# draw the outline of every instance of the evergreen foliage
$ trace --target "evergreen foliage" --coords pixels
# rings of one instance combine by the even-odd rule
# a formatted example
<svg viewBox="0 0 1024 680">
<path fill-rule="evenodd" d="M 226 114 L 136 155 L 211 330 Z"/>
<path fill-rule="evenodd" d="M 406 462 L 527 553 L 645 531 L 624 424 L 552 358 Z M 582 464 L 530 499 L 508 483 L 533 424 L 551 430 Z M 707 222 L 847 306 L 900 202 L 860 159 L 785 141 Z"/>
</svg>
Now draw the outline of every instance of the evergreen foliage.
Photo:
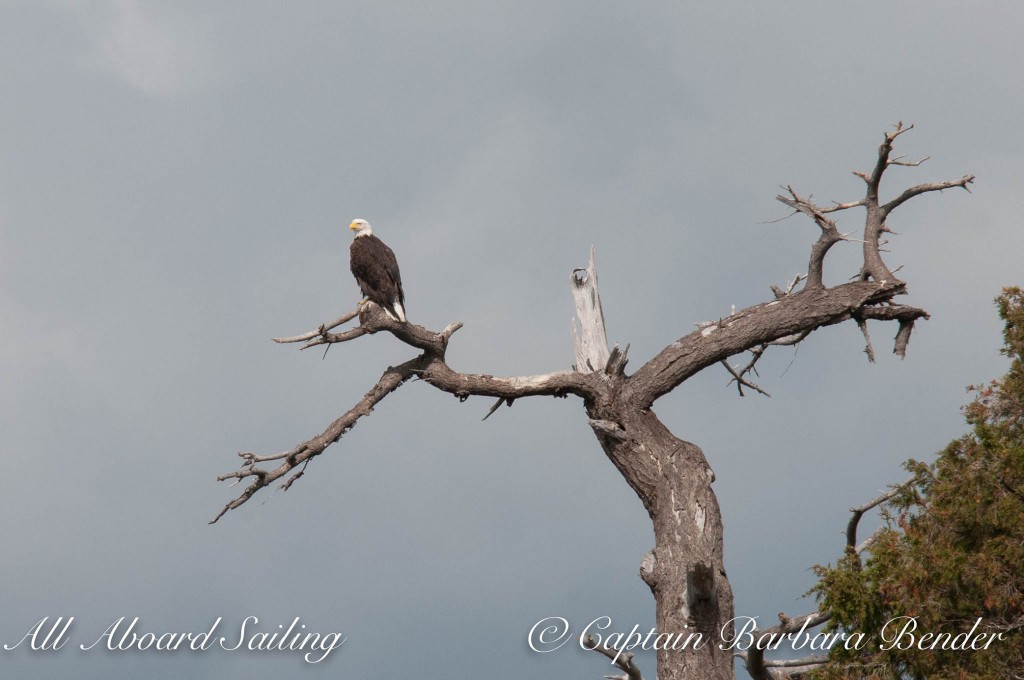
<svg viewBox="0 0 1024 680">
<path fill-rule="evenodd" d="M 1012 359 L 1009 371 L 1002 379 L 971 388 L 976 398 L 963 410 L 973 432 L 949 444 L 932 465 L 910 459 L 905 465 L 916 477 L 883 510 L 887 525 L 876 537 L 865 560 L 851 550 L 833 567 L 815 567 L 821 580 L 814 590 L 821 607 L 834 613 L 828 629 L 865 633 L 863 649 L 850 651 L 836 644 L 830 652 L 831 662 L 810 675 L 819 680 L 896 680 L 926 678 L 933 680 L 1005 680 L 1024 677 L 1024 290 L 1008 287 L 996 300 L 1001 318 L 1005 321 L 1003 353 Z M 905 649 L 887 648 L 882 627 L 897 617 L 916 617 L 916 645 Z M 985 649 L 941 649 L 957 639 L 950 637 L 970 631 L 980 617 L 975 636 L 1003 634 Z M 891 641 L 903 621 L 890 625 L 885 632 Z M 940 634 L 922 641 L 924 633 Z"/>
</svg>

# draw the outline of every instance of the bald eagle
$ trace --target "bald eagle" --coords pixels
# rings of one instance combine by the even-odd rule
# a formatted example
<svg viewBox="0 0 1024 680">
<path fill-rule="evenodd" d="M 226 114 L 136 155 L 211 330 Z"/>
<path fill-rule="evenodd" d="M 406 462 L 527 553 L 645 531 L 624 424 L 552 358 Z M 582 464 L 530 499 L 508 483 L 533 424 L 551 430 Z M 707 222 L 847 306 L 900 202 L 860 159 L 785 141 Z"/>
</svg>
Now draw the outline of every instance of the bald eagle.
<svg viewBox="0 0 1024 680">
<path fill-rule="evenodd" d="M 373 235 L 371 225 L 364 219 L 354 219 L 348 227 L 356 233 L 350 248 L 350 262 L 351 270 L 364 296 L 378 305 L 393 319 L 405 323 L 404 296 L 398 264 L 393 251 L 377 237 Z"/>
</svg>

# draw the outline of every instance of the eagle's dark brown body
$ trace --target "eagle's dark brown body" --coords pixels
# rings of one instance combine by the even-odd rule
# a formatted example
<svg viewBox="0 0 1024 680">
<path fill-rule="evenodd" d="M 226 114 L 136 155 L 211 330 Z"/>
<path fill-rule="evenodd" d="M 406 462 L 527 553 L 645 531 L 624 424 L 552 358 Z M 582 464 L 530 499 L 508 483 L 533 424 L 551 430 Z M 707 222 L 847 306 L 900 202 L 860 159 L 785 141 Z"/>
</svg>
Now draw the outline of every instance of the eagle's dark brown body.
<svg viewBox="0 0 1024 680">
<path fill-rule="evenodd" d="M 402 322 L 406 321 L 404 306 L 404 295 L 398 263 L 393 251 L 377 237 L 372 234 L 358 235 L 353 239 L 350 248 L 350 258 L 351 270 L 363 295 L 381 307 L 393 318 Z"/>
</svg>

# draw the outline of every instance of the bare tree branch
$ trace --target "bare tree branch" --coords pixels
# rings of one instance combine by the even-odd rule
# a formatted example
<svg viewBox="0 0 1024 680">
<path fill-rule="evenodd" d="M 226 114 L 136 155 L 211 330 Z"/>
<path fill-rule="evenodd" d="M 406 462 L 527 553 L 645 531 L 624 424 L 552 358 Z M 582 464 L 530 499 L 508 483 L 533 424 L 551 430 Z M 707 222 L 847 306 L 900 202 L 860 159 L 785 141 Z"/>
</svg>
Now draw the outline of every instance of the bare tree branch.
<svg viewBox="0 0 1024 680">
<path fill-rule="evenodd" d="M 243 458 L 242 469 L 219 476 L 217 481 L 253 479 L 241 495 L 224 506 L 210 523 L 215 523 L 228 511 L 240 507 L 261 489 L 271 485 L 321 453 L 355 425 L 359 419 L 371 413 L 374 406 L 403 383 L 424 368 L 429 359 L 426 354 L 397 366 L 388 368 L 374 387 L 352 408 L 334 421 L 319 435 L 300 444 L 285 454 L 262 458 L 249 453 L 238 454 Z M 254 466 L 258 462 L 283 458 L 285 460 L 274 470 L 265 470 Z"/>
<path fill-rule="evenodd" d="M 325 331 L 319 334 L 319 337 L 310 340 L 299 349 L 303 350 L 308 349 L 318 345 L 327 345 L 349 341 L 365 335 L 370 332 L 366 327 L 361 325 L 338 334 L 330 333 Z"/>
<path fill-rule="evenodd" d="M 616 680 L 643 680 L 640 670 L 636 666 L 633 662 L 634 654 L 630 652 L 623 652 L 608 645 L 603 641 L 598 645 L 589 634 L 584 640 L 584 644 L 585 648 L 595 651 L 605 656 L 611 660 L 614 665 L 624 672 L 624 676 L 604 676 L 607 678 L 613 678 Z"/>
<path fill-rule="evenodd" d="M 854 552 L 858 555 L 860 555 L 871 548 L 874 544 L 885 532 L 885 527 L 878 527 L 870 536 L 855 547 Z"/>
<path fill-rule="evenodd" d="M 856 316 L 855 318 L 865 339 L 866 346 L 864 350 L 870 363 L 875 363 L 875 356 L 868 329 L 866 320 L 860 316 Z"/>
<path fill-rule="evenodd" d="M 753 306 L 736 313 L 716 325 L 709 325 L 672 343 L 632 375 L 630 388 L 645 407 L 702 369 L 759 345 L 798 341 L 818 328 L 855 318 L 859 324 L 868 319 L 898 321 L 899 327 L 894 343 L 894 353 L 904 358 L 915 320 L 928 318 L 927 312 L 918 308 L 891 303 L 894 297 L 906 292 L 905 284 L 890 271 L 881 258 L 880 236 L 891 231 L 884 223 L 889 211 L 907 199 L 925 192 L 960 186 L 966 189 L 973 177 L 968 176 L 956 181 L 915 186 L 884 207 L 878 203 L 879 186 L 886 169 L 895 163 L 890 157 L 894 140 L 912 128 L 898 123 L 893 131 L 886 133 L 878 152 L 878 159 L 871 174 L 857 173 L 867 185 L 864 198 L 822 209 L 790 187 L 778 199 L 795 211 L 809 216 L 822 232 L 812 247 L 806 284 L 800 292 L 785 294 L 776 289 L 774 301 Z M 866 209 L 863 244 L 863 263 L 856 281 L 827 288 L 823 281 L 824 259 L 830 247 L 841 240 L 853 240 L 840 232 L 827 213 L 862 206 Z M 869 358 L 875 353 L 868 343 Z M 897 160 L 895 164 L 910 164 Z"/>
<path fill-rule="evenodd" d="M 961 179 L 934 183 L 921 184 L 910 188 L 905 191 L 897 197 L 882 206 L 882 210 L 886 216 L 897 207 L 913 197 L 927 192 L 940 191 L 951 188 L 962 188 L 970 192 L 969 185 L 974 182 L 976 176 L 970 175 L 965 175 Z M 917 164 L 904 164 L 907 165 L 919 165 Z"/>
<path fill-rule="evenodd" d="M 544 396 L 563 397 L 573 394 L 577 396 L 585 396 L 595 393 L 595 385 L 584 376 L 573 371 L 557 371 L 545 374 L 526 376 L 502 377 L 474 374 L 465 374 L 454 371 L 441 360 L 434 357 L 420 375 L 422 379 L 438 389 L 454 395 L 464 400 L 470 396 L 500 397 L 510 399 L 533 396 Z"/>
<path fill-rule="evenodd" d="M 519 397 L 544 395 L 562 397 L 572 394 L 580 396 L 595 394 L 588 376 L 572 371 L 560 371 L 541 375 L 506 377 L 458 373 L 447 366 L 444 358 L 450 336 L 463 325 L 456 321 L 440 332 L 434 332 L 417 325 L 395 321 L 370 302 L 364 305 L 362 325 L 343 333 L 335 334 L 326 332 L 327 324 L 310 333 L 281 340 L 289 342 L 308 341 L 306 346 L 343 342 L 384 329 L 405 343 L 424 351 L 420 356 L 387 370 L 373 388 L 352 408 L 329 425 L 324 432 L 284 453 L 262 456 L 249 452 L 238 454 L 243 460 L 242 469 L 219 476 L 219 481 L 252 479 L 241 495 L 226 505 L 210 523 L 215 523 L 228 511 L 241 506 L 262 489 L 293 473 L 281 486 L 286 490 L 301 474 L 299 468 L 321 453 L 355 425 L 360 418 L 369 415 L 375 405 L 411 377 L 419 377 L 436 388 L 454 395 L 463 402 L 471 396 L 499 397 L 499 401 L 490 411 L 495 410 L 502 399 L 508 403 Z M 276 469 L 268 470 L 256 467 L 257 463 L 273 460 L 284 460 Z"/>
<path fill-rule="evenodd" d="M 906 289 L 901 281 L 892 280 L 883 282 L 857 281 L 826 289 L 807 288 L 778 300 L 753 306 L 738 312 L 722 324 L 696 331 L 672 343 L 638 370 L 631 378 L 631 388 L 645 406 L 649 406 L 659 397 L 669 392 L 690 377 L 706 367 L 761 344 L 776 343 L 791 336 L 798 336 L 795 341 L 818 328 L 842 322 L 851 319 L 854 311 L 884 302 Z"/>
<path fill-rule="evenodd" d="M 885 224 L 885 220 L 891 211 L 912 197 L 930 191 L 937 191 L 958 186 L 967 189 L 967 184 L 973 182 L 974 176 L 966 175 L 959 180 L 944 182 L 936 184 L 922 184 L 905 191 L 898 197 L 883 206 L 879 203 L 880 183 L 885 170 L 893 164 L 905 164 L 900 162 L 895 163 L 890 159 L 893 143 L 897 137 L 910 130 L 915 126 L 904 127 L 902 122 L 898 122 L 893 132 L 886 133 L 885 138 L 879 149 L 877 162 L 870 176 L 860 173 L 854 173 L 862 177 L 867 184 L 865 203 L 867 213 L 864 236 L 864 262 L 861 273 L 863 279 L 870 277 L 878 281 L 889 280 L 893 275 L 881 259 L 879 247 L 879 238 L 882 233 L 889 231 Z"/>
<path fill-rule="evenodd" d="M 809 629 L 817 627 L 831 619 L 831 614 L 827 612 L 813 612 L 796 618 L 791 618 L 779 613 L 780 624 L 762 631 L 757 629 L 751 633 L 754 640 L 769 639 L 764 636 L 778 637 L 798 632 L 804 628 Z M 768 661 L 764 658 L 764 650 L 758 645 L 752 645 L 739 657 L 744 659 L 746 668 L 750 676 L 755 680 L 777 680 L 778 676 L 769 669 L 782 666 L 786 662 Z M 808 665 L 805 659 L 804 665 Z"/>
<path fill-rule="evenodd" d="M 730 382 L 736 381 L 740 396 L 744 396 L 742 387 L 745 386 L 758 392 L 767 397 L 772 397 L 769 393 L 754 383 L 743 377 L 745 373 L 753 368 L 753 362 L 739 372 L 735 369 L 724 359 L 722 363 L 733 378 Z"/>
<path fill-rule="evenodd" d="M 786 660 L 766 660 L 765 665 L 770 668 L 783 668 L 806 667 L 825 664 L 829 661 L 827 657 L 811 656 L 802 659 Z"/>
<path fill-rule="evenodd" d="M 588 267 L 574 269 L 570 278 L 570 287 L 580 323 L 580 330 L 577 335 L 575 318 L 572 327 L 576 358 L 576 370 L 585 373 L 603 370 L 608 365 L 609 353 L 603 311 L 598 291 L 598 282 L 595 261 L 595 250 L 592 245 Z"/>
<path fill-rule="evenodd" d="M 482 418 L 482 422 L 486 420 L 500 407 L 502 403 L 506 403 L 510 408 L 514 400 L 510 398 L 499 397 L 489 410 L 486 415 Z"/>
<path fill-rule="evenodd" d="M 806 199 L 799 197 L 791 187 L 787 187 L 790 197 L 779 195 L 776 199 L 797 211 L 807 215 L 812 218 L 821 230 L 822 234 L 812 248 L 808 271 L 806 288 L 822 288 L 824 259 L 829 249 L 844 238 L 839 232 L 835 222 L 826 217 L 823 210 Z"/>
<path fill-rule="evenodd" d="M 833 205 L 828 207 L 823 207 L 818 210 L 823 213 L 828 213 L 850 209 L 856 207 L 861 207 L 865 205 L 865 199 L 859 199 L 855 201 L 844 203 L 833 202 Z"/>
<path fill-rule="evenodd" d="M 864 504 L 851 508 L 850 511 L 852 513 L 846 529 L 847 549 L 853 551 L 860 552 L 863 550 L 858 550 L 857 541 L 857 532 L 859 521 L 866 512 L 893 498 L 906 488 L 918 480 L 918 476 L 916 475 L 911 477 L 903 482 L 892 487 L 889 491 L 882 494 Z"/>
<path fill-rule="evenodd" d="M 325 332 L 351 320 L 359 314 L 359 308 L 356 309 L 343 315 L 337 319 L 326 324 L 322 324 L 318 329 L 297 336 L 278 338 L 272 338 L 275 343 L 289 343 L 302 342 L 322 336 Z"/>
</svg>

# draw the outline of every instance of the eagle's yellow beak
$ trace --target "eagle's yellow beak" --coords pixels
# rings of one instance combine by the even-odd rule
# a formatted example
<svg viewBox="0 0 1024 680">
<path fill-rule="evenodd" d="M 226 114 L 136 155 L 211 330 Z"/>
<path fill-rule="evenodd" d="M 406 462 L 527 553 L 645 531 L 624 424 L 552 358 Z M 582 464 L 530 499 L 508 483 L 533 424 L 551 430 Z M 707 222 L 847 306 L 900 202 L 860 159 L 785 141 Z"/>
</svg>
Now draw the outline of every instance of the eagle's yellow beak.
<svg viewBox="0 0 1024 680">
<path fill-rule="evenodd" d="M 359 228 L 359 224 L 355 221 L 354 221 L 350 223 L 349 228 L 351 230 L 356 230 Z"/>
</svg>

